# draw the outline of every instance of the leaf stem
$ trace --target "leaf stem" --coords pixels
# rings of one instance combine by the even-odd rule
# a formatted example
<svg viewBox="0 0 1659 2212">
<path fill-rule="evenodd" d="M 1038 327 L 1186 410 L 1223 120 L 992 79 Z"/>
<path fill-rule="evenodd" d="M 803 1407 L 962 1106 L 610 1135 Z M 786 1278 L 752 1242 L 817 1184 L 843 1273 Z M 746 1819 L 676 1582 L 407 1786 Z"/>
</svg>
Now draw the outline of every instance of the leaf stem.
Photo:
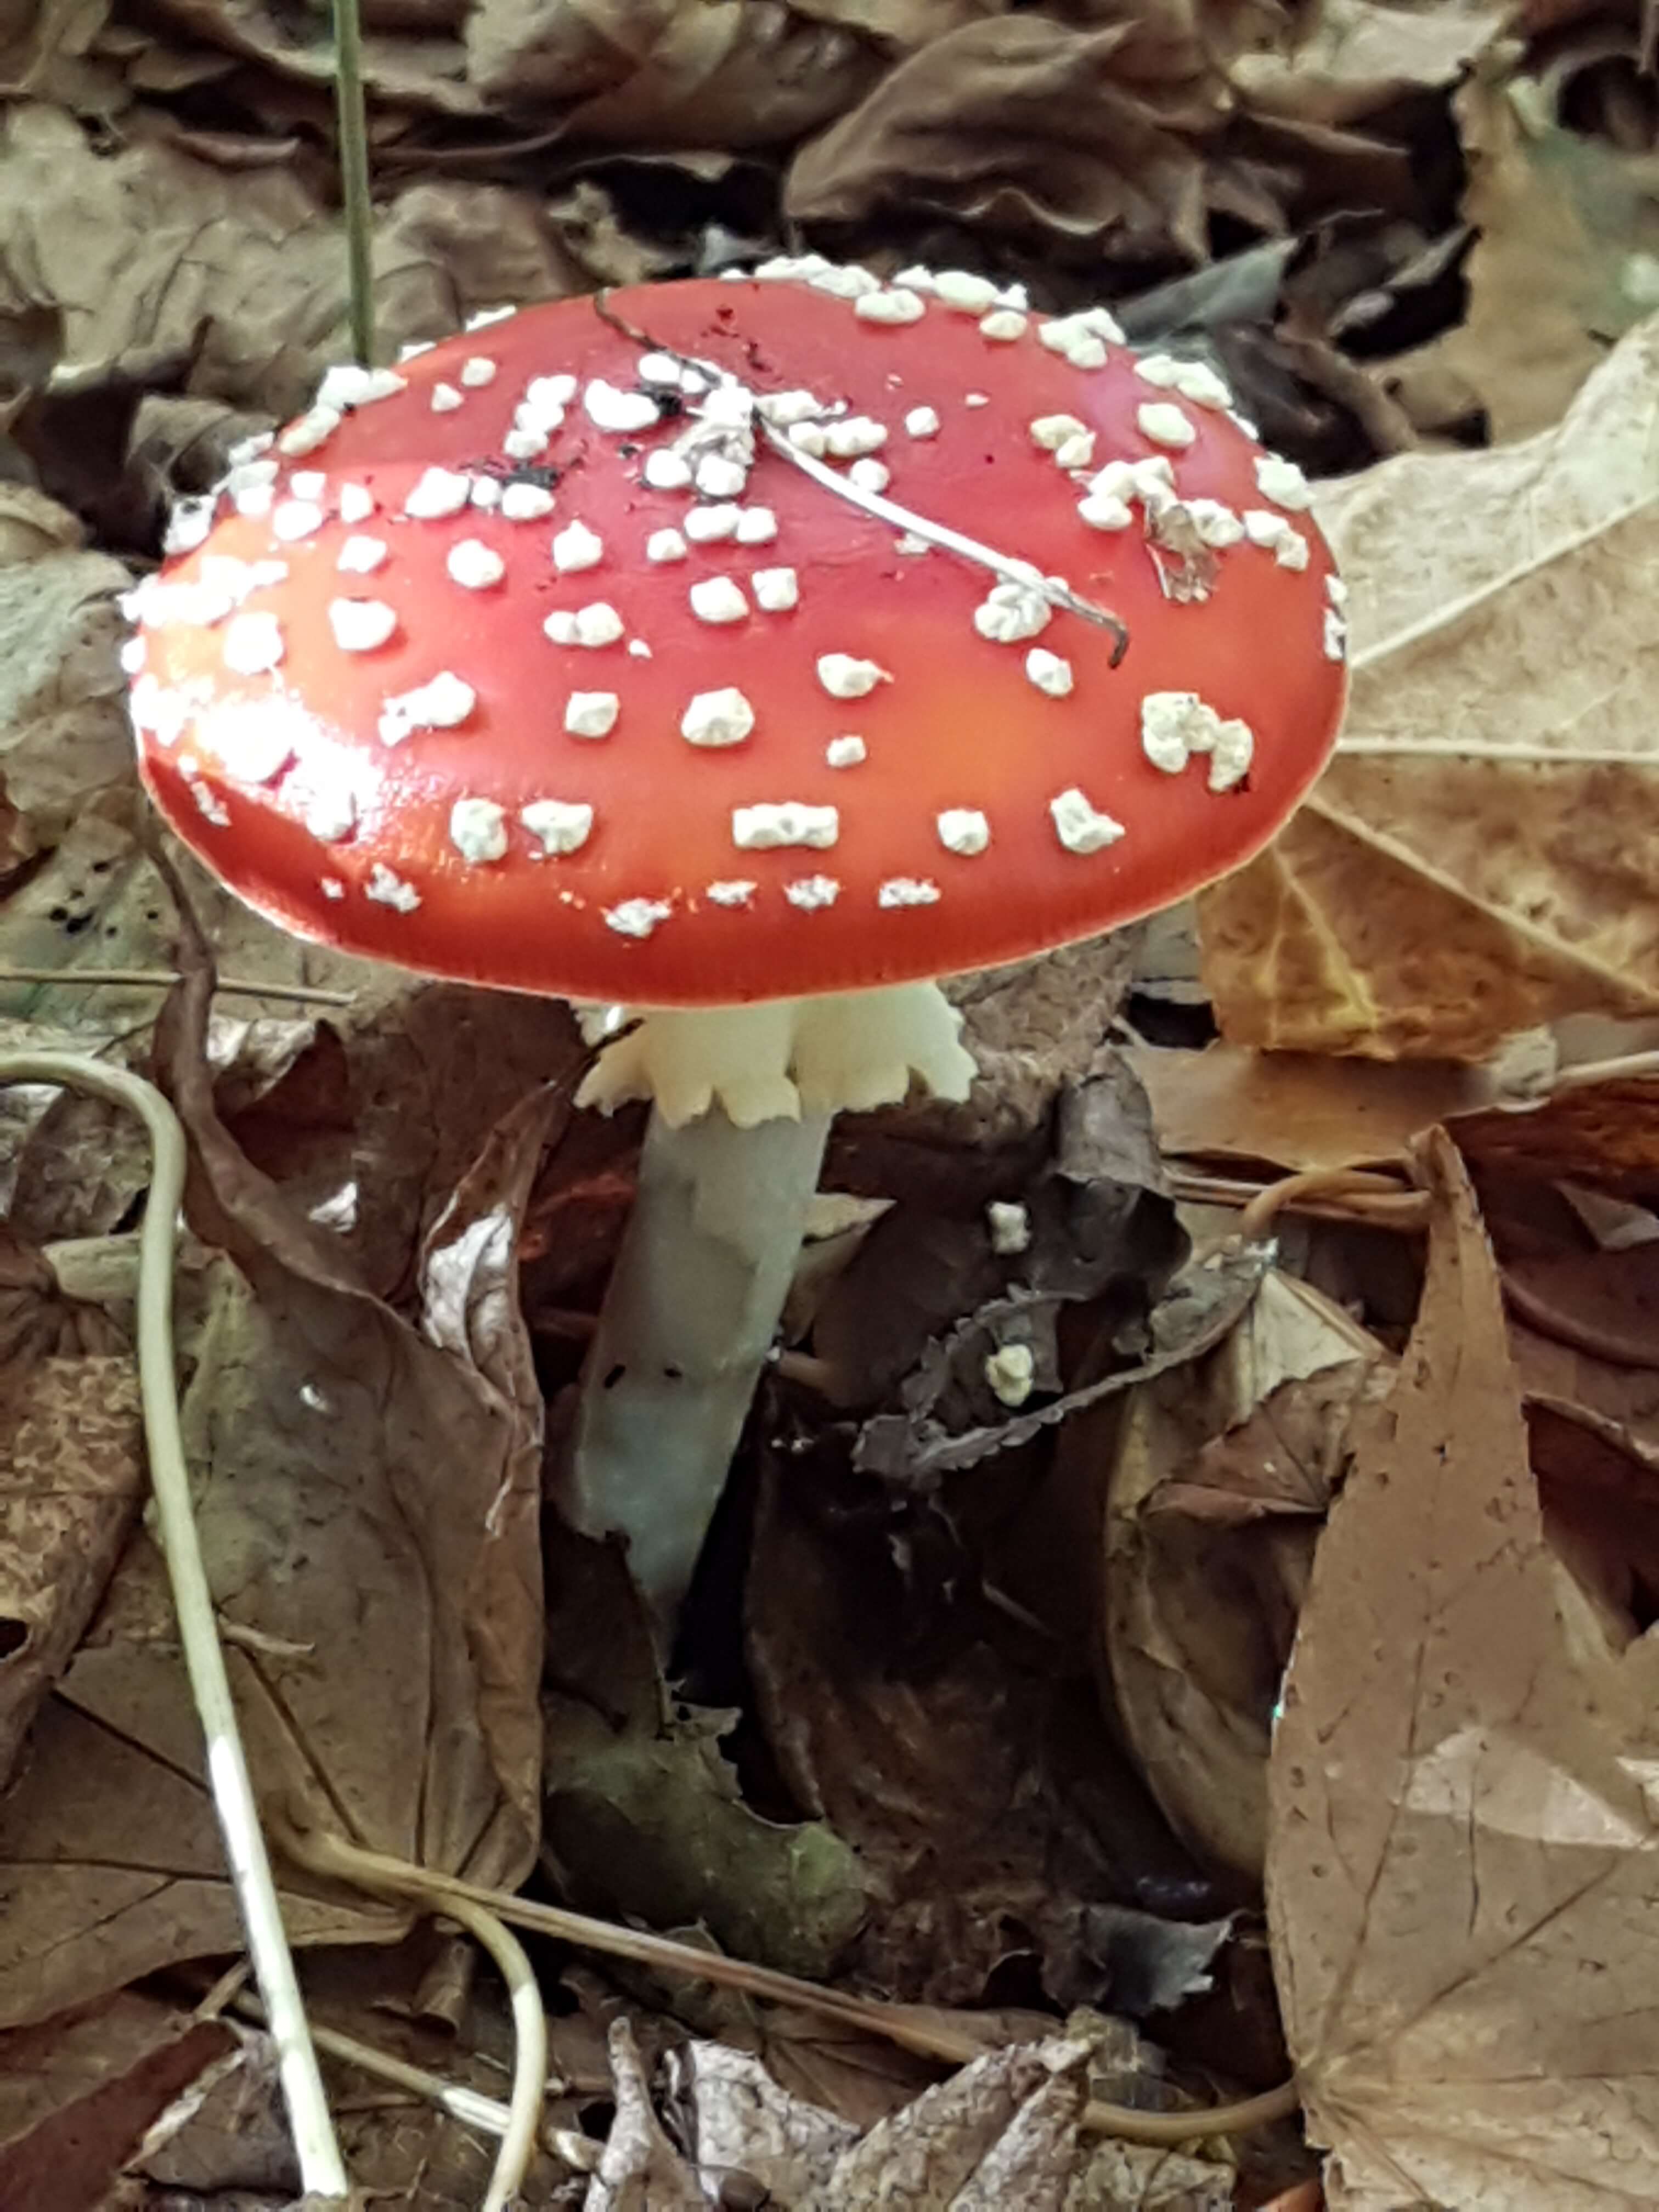
<svg viewBox="0 0 1659 2212">
<path fill-rule="evenodd" d="M 335 41 L 337 138 L 347 252 L 349 323 L 354 356 L 361 366 L 373 365 L 375 342 L 372 264 L 372 217 L 359 0 L 331 0 Z"/>
</svg>

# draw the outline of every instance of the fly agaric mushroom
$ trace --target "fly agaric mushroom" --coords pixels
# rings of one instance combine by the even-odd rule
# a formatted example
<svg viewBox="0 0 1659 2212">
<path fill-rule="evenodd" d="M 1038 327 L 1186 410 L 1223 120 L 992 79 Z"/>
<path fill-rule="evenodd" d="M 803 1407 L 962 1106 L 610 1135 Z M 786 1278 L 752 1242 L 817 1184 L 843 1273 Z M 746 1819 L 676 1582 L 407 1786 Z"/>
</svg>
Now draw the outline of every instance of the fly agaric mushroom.
<svg viewBox="0 0 1659 2212">
<path fill-rule="evenodd" d="M 746 280 L 672 283 L 489 318 L 387 370 L 333 371 L 307 416 L 237 450 L 224 483 L 175 514 L 166 566 L 133 593 L 132 709 L 146 785 L 173 827 L 246 902 L 299 934 L 437 975 L 647 1011 L 600 1055 L 584 1098 L 653 1100 L 636 1201 L 585 1373 L 568 1493 L 580 1524 L 625 1533 L 637 1581 L 664 1614 L 682 1596 L 775 1330 L 833 1113 L 899 1099 L 914 1079 L 959 1099 L 973 1072 L 938 977 L 1034 955 L 1168 905 L 1243 863 L 1269 841 L 1325 764 L 1344 702 L 1342 594 L 1294 465 L 1263 451 L 1209 368 L 1128 350 L 1103 311 L 1045 319 L 980 278 L 910 270 L 891 284 L 812 256 L 765 264 Z"/>
</svg>

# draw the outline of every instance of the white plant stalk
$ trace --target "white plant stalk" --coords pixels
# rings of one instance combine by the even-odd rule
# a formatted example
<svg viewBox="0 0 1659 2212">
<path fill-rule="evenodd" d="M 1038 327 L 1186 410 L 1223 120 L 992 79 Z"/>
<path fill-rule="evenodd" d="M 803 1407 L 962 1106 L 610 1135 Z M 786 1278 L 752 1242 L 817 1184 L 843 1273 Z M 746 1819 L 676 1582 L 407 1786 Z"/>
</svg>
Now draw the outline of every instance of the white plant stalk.
<svg viewBox="0 0 1659 2212">
<path fill-rule="evenodd" d="M 183 1128 L 162 1094 L 137 1077 L 71 1054 L 37 1053 L 0 1055 L 0 1084 L 50 1085 L 91 1093 L 127 1109 L 141 1120 L 151 1141 L 154 1164 L 140 1241 L 137 1313 L 140 1389 L 150 1479 L 188 1678 L 205 1739 L 208 1779 L 257 1983 L 277 2054 L 279 2075 L 305 2193 L 320 2199 L 346 2199 L 349 2186 L 326 2103 L 315 2051 L 286 1934 L 232 1698 L 192 1509 L 176 1395 L 172 1310 L 176 1228 L 184 1188 L 186 1155 Z"/>
<path fill-rule="evenodd" d="M 639 1188 L 586 1365 L 566 1476 L 565 1510 L 576 1526 L 593 1536 L 617 1530 L 627 1535 L 629 1569 L 666 1638 L 685 1593 L 783 1310 L 830 1125 L 828 1113 L 775 1117 L 739 1130 L 717 1106 L 677 1127 L 653 1109 L 641 1164 Z"/>
</svg>

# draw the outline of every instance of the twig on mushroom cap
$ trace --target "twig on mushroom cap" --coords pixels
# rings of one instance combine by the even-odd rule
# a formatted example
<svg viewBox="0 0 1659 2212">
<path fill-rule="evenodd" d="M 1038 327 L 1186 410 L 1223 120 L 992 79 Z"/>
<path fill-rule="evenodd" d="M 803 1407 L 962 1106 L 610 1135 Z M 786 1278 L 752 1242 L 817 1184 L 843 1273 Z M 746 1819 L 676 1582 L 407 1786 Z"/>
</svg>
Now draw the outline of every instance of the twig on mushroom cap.
<svg viewBox="0 0 1659 2212">
<path fill-rule="evenodd" d="M 769 449 L 842 501 L 900 530 L 1028 589 L 1048 602 L 1112 633 L 1115 642 L 1109 665 L 1119 665 L 1131 641 L 1127 625 L 1115 614 L 1080 596 L 1060 580 L 1042 574 L 1031 563 L 1003 553 L 849 480 L 799 448 L 762 417 L 759 427 Z M 680 352 L 619 315 L 611 305 L 608 286 L 594 295 L 593 307 L 600 319 L 647 352 L 661 353 L 683 366 L 697 369 L 719 384 L 741 389 L 739 380 L 716 366 Z"/>
</svg>

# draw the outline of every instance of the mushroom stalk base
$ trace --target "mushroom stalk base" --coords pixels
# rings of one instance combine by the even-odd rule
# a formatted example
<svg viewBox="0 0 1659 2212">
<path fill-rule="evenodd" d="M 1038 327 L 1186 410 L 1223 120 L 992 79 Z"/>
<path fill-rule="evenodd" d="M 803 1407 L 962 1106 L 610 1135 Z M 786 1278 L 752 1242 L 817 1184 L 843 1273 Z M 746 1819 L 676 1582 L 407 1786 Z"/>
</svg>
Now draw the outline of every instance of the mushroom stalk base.
<svg viewBox="0 0 1659 2212">
<path fill-rule="evenodd" d="M 676 1127 L 653 1109 L 644 1146 L 636 1196 L 585 1367 L 565 1484 L 566 1511 L 585 1534 L 625 1535 L 631 1571 L 665 1638 L 684 1596 L 781 1314 L 823 1157 L 830 1116 L 775 1117 L 739 1130 L 717 1106 Z"/>
</svg>

